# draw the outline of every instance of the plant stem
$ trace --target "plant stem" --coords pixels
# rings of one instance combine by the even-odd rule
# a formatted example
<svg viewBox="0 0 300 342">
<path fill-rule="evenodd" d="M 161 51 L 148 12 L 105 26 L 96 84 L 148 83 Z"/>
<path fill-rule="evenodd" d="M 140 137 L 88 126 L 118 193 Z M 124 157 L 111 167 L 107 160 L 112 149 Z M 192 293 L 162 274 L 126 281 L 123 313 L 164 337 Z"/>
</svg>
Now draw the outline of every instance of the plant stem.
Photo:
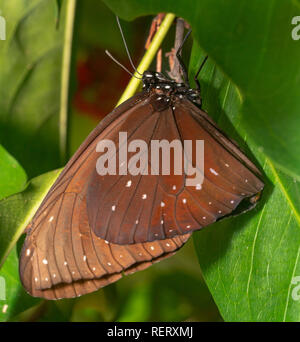
<svg viewBox="0 0 300 342">
<path fill-rule="evenodd" d="M 148 69 L 156 54 L 171 25 L 175 18 L 175 14 L 168 13 L 163 20 L 159 29 L 156 33 L 149 47 L 142 60 L 137 68 L 137 69 L 142 75 L 144 71 Z M 117 106 L 128 99 L 133 96 L 138 88 L 141 81 L 138 73 L 133 74 L 139 78 L 132 77 L 129 83 L 126 88 L 117 104 Z"/>
<path fill-rule="evenodd" d="M 68 0 L 66 12 L 66 20 L 64 38 L 64 44 L 62 62 L 61 84 L 60 107 L 59 126 L 60 150 L 60 154 L 61 162 L 65 163 L 66 159 L 67 149 L 67 126 L 69 103 L 70 75 L 73 36 L 74 24 L 76 5 L 77 0 Z"/>
</svg>

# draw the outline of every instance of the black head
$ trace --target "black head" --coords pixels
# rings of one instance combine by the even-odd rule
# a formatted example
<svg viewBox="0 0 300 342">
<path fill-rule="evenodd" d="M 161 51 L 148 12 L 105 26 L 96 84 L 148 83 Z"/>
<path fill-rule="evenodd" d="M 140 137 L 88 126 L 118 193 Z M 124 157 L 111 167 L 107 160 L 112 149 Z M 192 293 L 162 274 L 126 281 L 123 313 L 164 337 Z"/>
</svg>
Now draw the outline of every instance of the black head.
<svg viewBox="0 0 300 342">
<path fill-rule="evenodd" d="M 175 98 L 179 99 L 186 98 L 196 104 L 201 106 L 201 100 L 199 90 L 194 89 L 190 88 L 185 84 L 176 82 L 170 79 L 160 72 L 146 71 L 142 75 L 143 89 L 144 90 L 149 92 L 154 91 L 167 102 L 172 103 L 172 100 Z"/>
</svg>

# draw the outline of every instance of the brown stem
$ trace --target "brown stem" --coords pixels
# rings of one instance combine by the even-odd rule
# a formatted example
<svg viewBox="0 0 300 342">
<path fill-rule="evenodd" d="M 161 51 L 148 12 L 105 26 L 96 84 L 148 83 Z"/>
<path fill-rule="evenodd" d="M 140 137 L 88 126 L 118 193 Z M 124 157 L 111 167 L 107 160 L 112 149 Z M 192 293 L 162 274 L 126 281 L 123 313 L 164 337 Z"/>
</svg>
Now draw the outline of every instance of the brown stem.
<svg viewBox="0 0 300 342">
<path fill-rule="evenodd" d="M 152 21 L 152 23 L 150 28 L 149 33 L 145 46 L 145 47 L 147 50 L 155 34 L 159 28 L 161 23 L 165 16 L 165 13 L 159 13 Z M 162 68 L 162 49 L 160 48 L 157 54 L 156 61 L 156 70 L 157 72 L 161 72 Z"/>
<path fill-rule="evenodd" d="M 166 55 L 169 59 L 170 70 L 168 73 L 169 76 L 177 82 L 181 82 L 183 81 L 181 72 L 181 68 L 178 60 L 176 57 L 176 53 L 181 45 L 182 42 L 184 38 L 184 30 L 186 25 L 184 20 L 181 18 L 177 18 L 176 23 L 176 28 L 175 39 L 174 48 L 168 53 Z"/>
</svg>

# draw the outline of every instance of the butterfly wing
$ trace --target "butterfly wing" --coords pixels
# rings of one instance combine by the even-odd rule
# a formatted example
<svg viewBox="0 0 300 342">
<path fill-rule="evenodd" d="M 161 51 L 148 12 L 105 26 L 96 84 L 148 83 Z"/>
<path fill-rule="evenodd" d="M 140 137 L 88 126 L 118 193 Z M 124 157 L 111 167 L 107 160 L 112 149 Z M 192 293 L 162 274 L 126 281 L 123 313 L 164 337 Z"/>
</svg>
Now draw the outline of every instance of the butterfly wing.
<svg viewBox="0 0 300 342">
<path fill-rule="evenodd" d="M 123 273 L 131 273 L 149 267 L 152 263 L 170 255 L 180 248 L 189 237 L 189 235 L 163 241 L 125 246 L 113 245 L 95 235 L 91 229 L 88 221 L 86 196 L 88 180 L 91 173 L 95 168 L 97 158 L 96 147 L 98 141 L 108 136 L 111 130 L 118 129 L 118 125 L 131 125 L 145 119 L 149 112 L 147 108 L 148 104 L 144 94 L 139 94 L 120 106 L 104 119 L 89 136 L 69 162 L 48 193 L 32 220 L 29 227 L 26 231 L 27 235 L 20 255 L 20 278 L 25 288 L 31 295 L 49 299 L 68 298 L 86 294 L 121 278 Z M 145 117 L 137 118 L 141 107 Z"/>
<path fill-rule="evenodd" d="M 143 139 L 147 142 L 148 150 L 148 170 L 152 170 L 157 166 L 152 164 L 150 141 L 164 139 L 170 143 L 177 139 L 184 147 L 184 141 L 204 140 L 204 183 L 193 186 L 187 186 L 187 176 L 184 172 L 179 175 L 175 174 L 165 175 L 142 174 L 136 175 L 112 175 L 100 176 L 95 169 L 91 176 L 87 193 L 89 221 L 92 229 L 96 235 L 113 243 L 120 244 L 140 243 L 162 239 L 170 238 L 200 229 L 234 212 L 243 200 L 251 198 L 260 192 L 264 185 L 260 178 L 260 173 L 253 163 L 242 153 L 238 146 L 226 137 L 206 114 L 186 99 L 177 98 L 174 106 L 158 106 L 157 102 L 164 101 L 158 96 L 152 94 L 148 99 L 148 103 L 152 106 L 151 115 L 147 120 L 143 120 L 141 124 L 128 139 L 128 144 L 135 139 Z M 186 158 L 189 167 L 195 167 L 197 156 L 195 147 Z M 113 131 L 110 137 L 113 141 L 117 141 L 118 131 Z M 116 151 L 117 160 L 120 153 Z M 164 162 L 161 157 L 160 163 Z"/>
</svg>

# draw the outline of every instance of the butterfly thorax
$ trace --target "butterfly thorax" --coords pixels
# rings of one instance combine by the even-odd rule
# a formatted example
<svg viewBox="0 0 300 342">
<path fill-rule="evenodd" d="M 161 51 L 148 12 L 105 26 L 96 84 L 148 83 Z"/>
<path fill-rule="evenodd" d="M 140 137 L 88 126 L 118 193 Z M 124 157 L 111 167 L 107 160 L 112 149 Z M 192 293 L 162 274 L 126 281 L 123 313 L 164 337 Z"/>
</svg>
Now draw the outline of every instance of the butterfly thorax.
<svg viewBox="0 0 300 342">
<path fill-rule="evenodd" d="M 142 78 L 143 86 L 143 90 L 144 90 L 150 93 L 155 93 L 157 96 L 157 100 L 166 105 L 174 105 L 176 101 L 185 98 L 196 104 L 200 106 L 201 104 L 201 99 L 199 90 L 190 88 L 184 83 L 177 82 L 168 78 L 162 73 L 149 71 L 145 71 Z"/>
</svg>

